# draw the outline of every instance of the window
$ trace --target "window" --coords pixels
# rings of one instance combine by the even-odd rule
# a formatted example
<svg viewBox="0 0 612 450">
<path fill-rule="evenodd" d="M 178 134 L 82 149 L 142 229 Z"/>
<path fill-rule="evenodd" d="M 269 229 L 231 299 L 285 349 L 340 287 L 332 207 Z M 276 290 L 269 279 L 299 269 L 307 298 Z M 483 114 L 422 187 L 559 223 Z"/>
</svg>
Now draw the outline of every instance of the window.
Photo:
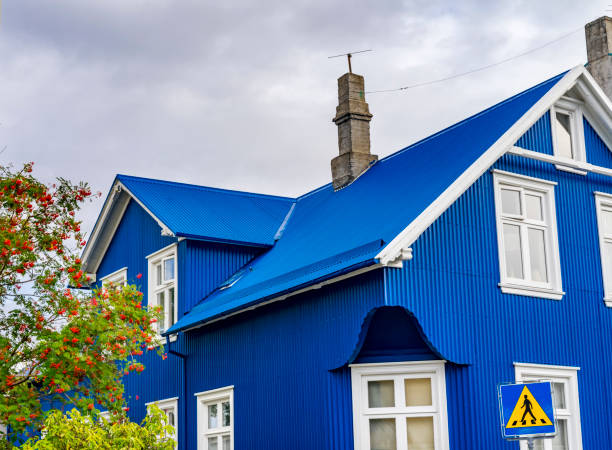
<svg viewBox="0 0 612 450">
<path fill-rule="evenodd" d="M 495 194 L 500 271 L 500 285 L 502 292 L 507 293 L 555 299 L 561 299 L 564 294 L 561 289 L 561 280 L 554 196 L 554 187 L 556 183 L 495 170 L 494 174 Z"/>
<path fill-rule="evenodd" d="M 595 192 L 596 209 L 599 234 L 600 250 L 603 280 L 604 294 L 604 301 L 607 306 L 612 307 L 612 195 L 599 192 Z"/>
<path fill-rule="evenodd" d="M 448 439 L 444 363 L 439 361 L 413 362 L 351 365 L 353 406 L 355 450 L 448 450 Z"/>
<path fill-rule="evenodd" d="M 98 417 L 100 420 L 103 419 L 107 421 L 110 421 L 110 412 L 108 411 L 101 411 L 103 412 L 99 412 Z"/>
<path fill-rule="evenodd" d="M 124 267 L 103 277 L 99 280 L 104 284 L 108 283 L 117 286 L 122 286 L 127 284 L 127 267 Z"/>
<path fill-rule="evenodd" d="M 197 401 L 197 410 L 198 450 L 234 450 L 234 432 L 233 425 L 234 421 L 233 412 L 233 386 L 222 388 L 195 394 Z"/>
<path fill-rule="evenodd" d="M 148 261 L 148 297 L 149 305 L 156 306 L 161 306 L 163 313 L 162 319 L 158 324 L 158 332 L 161 333 L 171 327 L 176 322 L 177 314 L 177 308 L 176 293 L 177 289 L 176 262 L 176 244 L 171 245 L 147 257 Z"/>
<path fill-rule="evenodd" d="M 166 414 L 167 418 L 167 424 L 173 427 L 176 427 L 178 423 L 178 396 L 173 398 L 167 399 L 154 402 L 146 403 L 147 409 L 150 405 L 154 404 L 162 410 Z M 178 435 L 175 431 L 171 436 L 176 442 L 175 448 L 178 448 Z"/>
<path fill-rule="evenodd" d="M 535 441 L 535 448 L 541 450 L 582 450 L 582 443 L 579 404 L 577 372 L 580 368 L 515 363 L 515 376 L 517 382 L 544 381 L 551 381 L 553 386 L 553 397 L 555 410 L 557 433 L 553 439 L 539 439 Z M 527 445 L 523 442 L 520 450 L 527 450 Z"/>
<path fill-rule="evenodd" d="M 574 99 L 567 97 L 563 97 L 552 107 L 550 112 L 554 154 L 557 158 L 582 162 L 586 161 L 585 153 L 583 121 L 582 107 L 582 103 Z M 586 171 L 581 170 L 557 164 L 556 168 L 586 175 Z"/>
</svg>

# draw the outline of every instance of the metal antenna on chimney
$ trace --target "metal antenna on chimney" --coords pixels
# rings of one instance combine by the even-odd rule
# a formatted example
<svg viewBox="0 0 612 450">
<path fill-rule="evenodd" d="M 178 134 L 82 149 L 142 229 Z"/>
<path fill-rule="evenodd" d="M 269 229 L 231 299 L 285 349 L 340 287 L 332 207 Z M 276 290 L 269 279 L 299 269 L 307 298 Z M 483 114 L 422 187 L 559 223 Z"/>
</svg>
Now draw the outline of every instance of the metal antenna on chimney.
<svg viewBox="0 0 612 450">
<path fill-rule="evenodd" d="M 337 55 L 329 56 L 328 59 L 335 58 L 343 56 L 347 56 L 349 71 L 349 73 L 352 73 L 351 61 L 352 55 L 360 53 L 368 52 L 372 51 L 372 49 L 369 49 L 365 50 L 355 51 L 351 52 Z"/>
</svg>

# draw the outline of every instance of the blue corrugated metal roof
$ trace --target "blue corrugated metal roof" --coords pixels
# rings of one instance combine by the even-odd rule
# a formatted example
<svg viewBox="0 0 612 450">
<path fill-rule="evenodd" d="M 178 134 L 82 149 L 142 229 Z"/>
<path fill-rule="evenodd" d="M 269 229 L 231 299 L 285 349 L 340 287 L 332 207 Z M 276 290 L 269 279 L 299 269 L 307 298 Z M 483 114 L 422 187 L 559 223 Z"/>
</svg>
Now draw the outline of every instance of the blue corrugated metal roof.
<svg viewBox="0 0 612 450">
<path fill-rule="evenodd" d="M 234 242 L 265 246 L 273 245 L 275 235 L 295 200 L 290 198 L 219 189 L 180 183 L 121 175 L 117 175 L 117 179 L 158 219 L 162 222 L 177 236 L 196 238 L 224 242 Z"/>
<path fill-rule="evenodd" d="M 372 265 L 382 245 L 389 242 L 410 223 L 541 98 L 565 74 L 561 74 L 379 161 L 348 187 L 334 193 L 331 183 L 299 198 L 281 237 L 272 248 L 251 263 L 242 277 L 229 288 L 216 291 L 197 305 L 170 329 L 170 333 L 185 329 L 258 303 L 361 266 Z"/>
</svg>

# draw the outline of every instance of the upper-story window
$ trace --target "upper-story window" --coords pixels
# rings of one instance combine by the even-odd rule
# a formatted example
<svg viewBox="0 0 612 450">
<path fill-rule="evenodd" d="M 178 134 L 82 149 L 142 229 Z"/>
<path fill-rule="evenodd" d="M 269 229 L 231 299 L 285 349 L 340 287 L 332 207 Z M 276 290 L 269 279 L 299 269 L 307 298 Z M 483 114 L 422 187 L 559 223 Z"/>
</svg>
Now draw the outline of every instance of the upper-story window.
<svg viewBox="0 0 612 450">
<path fill-rule="evenodd" d="M 127 283 L 127 267 L 124 267 L 101 278 L 100 281 L 104 284 L 111 284 L 116 287 L 123 286 Z"/>
<path fill-rule="evenodd" d="M 560 299 L 562 294 L 554 195 L 554 187 L 556 183 L 501 171 L 494 171 L 495 198 L 500 270 L 500 286 L 503 292 L 508 293 L 556 299 Z"/>
<path fill-rule="evenodd" d="M 612 307 L 612 195 L 598 192 L 595 195 L 600 247 L 601 261 L 604 292 L 604 301 L 606 305 Z"/>
<path fill-rule="evenodd" d="M 585 151 L 582 107 L 582 103 L 574 99 L 563 97 L 550 110 L 552 130 L 554 155 L 558 158 L 582 162 L 586 161 Z M 587 172 L 557 164 L 557 168 L 583 174 Z"/>
<path fill-rule="evenodd" d="M 411 362 L 353 365 L 351 371 L 353 404 L 354 438 L 355 450 L 375 450 L 384 449 L 407 450 L 415 449 L 448 450 L 447 413 L 444 362 L 438 361 L 425 361 L 423 362 Z"/>
<path fill-rule="evenodd" d="M 536 450 L 582 450 L 582 445 L 579 400 L 578 383 L 577 373 L 579 369 L 575 367 L 568 367 L 532 364 L 515 363 L 515 377 L 517 382 L 550 381 L 552 384 L 557 433 L 553 439 L 546 439 L 536 440 Z M 524 441 L 520 446 L 521 450 L 527 450 L 527 445 Z"/>
<path fill-rule="evenodd" d="M 161 306 L 163 313 L 162 319 L 158 324 L 158 330 L 160 333 L 168 329 L 176 322 L 177 315 L 177 301 L 176 297 L 177 287 L 176 258 L 176 244 L 173 244 L 147 257 L 148 261 L 148 304 L 152 306 Z"/>
</svg>

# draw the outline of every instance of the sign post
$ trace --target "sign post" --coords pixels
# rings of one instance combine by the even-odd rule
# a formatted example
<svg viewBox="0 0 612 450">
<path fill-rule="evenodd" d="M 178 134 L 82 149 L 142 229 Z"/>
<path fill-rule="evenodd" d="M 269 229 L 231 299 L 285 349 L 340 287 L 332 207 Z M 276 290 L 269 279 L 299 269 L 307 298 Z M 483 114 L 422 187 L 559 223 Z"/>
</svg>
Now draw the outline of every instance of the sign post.
<svg viewBox="0 0 612 450">
<path fill-rule="evenodd" d="M 556 426 L 554 412 L 554 407 L 551 382 L 535 382 L 533 383 L 507 384 L 498 386 L 502 434 L 505 439 L 512 440 L 522 439 L 527 440 L 529 449 L 534 449 L 534 438 L 553 438 L 556 433 Z"/>
</svg>

